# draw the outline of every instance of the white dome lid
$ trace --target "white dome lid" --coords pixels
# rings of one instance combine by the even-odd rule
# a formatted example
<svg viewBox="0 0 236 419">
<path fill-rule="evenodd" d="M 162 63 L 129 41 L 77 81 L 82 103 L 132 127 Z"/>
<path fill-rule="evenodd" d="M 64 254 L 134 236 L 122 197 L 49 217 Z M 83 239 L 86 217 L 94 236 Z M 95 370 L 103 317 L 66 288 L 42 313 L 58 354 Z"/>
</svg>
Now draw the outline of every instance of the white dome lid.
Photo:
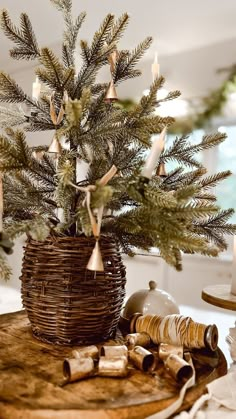
<svg viewBox="0 0 236 419">
<path fill-rule="evenodd" d="M 175 300 L 170 294 L 163 290 L 157 288 L 157 283 L 154 281 L 149 281 L 149 289 L 143 289 L 136 292 L 131 295 L 126 302 L 124 310 L 122 316 L 127 319 L 131 317 L 135 313 L 150 314 L 154 314 L 162 316 L 173 314 L 179 314 L 179 308 Z"/>
</svg>

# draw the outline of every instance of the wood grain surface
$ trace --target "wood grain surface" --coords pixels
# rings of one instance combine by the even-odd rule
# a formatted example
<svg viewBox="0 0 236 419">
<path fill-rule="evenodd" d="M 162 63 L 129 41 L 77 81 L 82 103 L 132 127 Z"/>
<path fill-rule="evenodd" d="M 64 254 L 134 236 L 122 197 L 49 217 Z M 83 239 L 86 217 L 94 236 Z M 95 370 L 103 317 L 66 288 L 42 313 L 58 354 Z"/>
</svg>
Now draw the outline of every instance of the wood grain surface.
<svg viewBox="0 0 236 419">
<path fill-rule="evenodd" d="M 176 400 L 181 386 L 169 376 L 162 364 L 158 365 L 155 373 L 144 373 L 131 367 L 128 378 L 117 379 L 113 378 L 97 377 L 63 386 L 62 364 L 65 357 L 70 357 L 72 350 L 76 348 L 68 347 L 52 346 L 36 340 L 32 335 L 29 322 L 24 311 L 0 316 L 0 419 L 7 419 L 96 419 L 121 419 L 125 418 L 134 419 L 144 418 L 165 408 Z M 189 390 L 181 409 L 188 409 L 193 403 L 205 390 L 205 385 L 214 379 L 225 374 L 227 370 L 226 362 L 222 352 L 218 349 L 218 358 L 215 353 L 213 361 L 209 358 L 200 355 L 198 359 L 206 364 L 195 363 L 197 378 L 197 385 Z M 195 352 L 195 358 L 199 356 Z M 120 343 L 121 338 L 117 337 Z"/>
<path fill-rule="evenodd" d="M 207 287 L 203 289 L 202 294 L 202 299 L 208 303 L 222 308 L 234 311 L 236 311 L 236 295 L 234 295 L 230 292 L 231 286 L 230 284 L 218 284 L 216 285 L 212 285 Z"/>
</svg>

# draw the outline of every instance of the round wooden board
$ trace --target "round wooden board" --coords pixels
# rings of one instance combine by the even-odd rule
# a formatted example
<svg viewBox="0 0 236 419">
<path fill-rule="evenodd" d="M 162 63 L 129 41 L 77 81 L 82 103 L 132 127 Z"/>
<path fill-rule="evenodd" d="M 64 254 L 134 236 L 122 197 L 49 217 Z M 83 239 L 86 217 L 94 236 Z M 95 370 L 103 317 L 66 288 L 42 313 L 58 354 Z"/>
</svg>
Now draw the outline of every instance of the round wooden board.
<svg viewBox="0 0 236 419">
<path fill-rule="evenodd" d="M 217 284 L 219 285 L 215 285 L 209 286 L 203 289 L 202 294 L 202 299 L 208 303 L 222 308 L 234 311 L 236 311 L 236 295 L 234 295 L 230 292 L 231 286 L 232 285 L 224 284 Z"/>
<path fill-rule="evenodd" d="M 62 361 L 71 355 L 72 348 L 48 345 L 36 340 L 32 337 L 28 320 L 24 312 L 20 312 L 0 316 L 0 419 L 41 419 L 45 418 L 52 419 L 105 419 L 144 418 L 164 409 L 174 402 L 177 398 L 181 387 L 170 377 L 161 363 L 153 374 L 143 373 L 131 367 L 128 378 L 124 379 L 119 379 L 96 377 L 90 379 L 61 386 L 63 378 L 62 373 Z M 188 409 L 205 390 L 206 383 L 227 373 L 227 367 L 225 359 L 220 349 L 217 367 L 211 367 L 207 364 L 203 366 L 196 364 L 197 385 L 188 391 L 181 409 Z"/>
</svg>

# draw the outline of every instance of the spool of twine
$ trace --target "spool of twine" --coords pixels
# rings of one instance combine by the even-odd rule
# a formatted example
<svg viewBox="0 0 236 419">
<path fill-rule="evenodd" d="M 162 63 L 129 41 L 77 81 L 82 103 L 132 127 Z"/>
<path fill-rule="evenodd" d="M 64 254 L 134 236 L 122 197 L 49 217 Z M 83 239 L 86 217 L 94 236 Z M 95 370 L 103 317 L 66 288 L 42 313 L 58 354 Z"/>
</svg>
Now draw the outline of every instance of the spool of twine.
<svg viewBox="0 0 236 419">
<path fill-rule="evenodd" d="M 173 345 L 182 346 L 189 348 L 202 348 L 207 347 L 212 350 L 216 350 L 218 341 L 218 331 L 215 325 L 211 326 L 195 322 L 191 318 L 176 314 L 170 315 L 164 317 L 146 314 L 147 315 L 136 316 L 135 327 L 135 331 L 140 333 L 145 332 L 150 336 L 152 341 L 156 344 L 163 343 L 168 343 Z"/>
</svg>

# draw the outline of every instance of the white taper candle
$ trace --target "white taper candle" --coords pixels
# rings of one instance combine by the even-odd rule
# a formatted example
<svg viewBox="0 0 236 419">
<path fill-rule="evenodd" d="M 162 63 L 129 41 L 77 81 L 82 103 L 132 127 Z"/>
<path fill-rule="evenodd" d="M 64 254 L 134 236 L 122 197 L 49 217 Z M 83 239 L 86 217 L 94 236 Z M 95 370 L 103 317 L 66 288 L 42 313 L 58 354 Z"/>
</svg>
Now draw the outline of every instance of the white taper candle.
<svg viewBox="0 0 236 419">
<path fill-rule="evenodd" d="M 35 82 L 33 82 L 32 93 L 32 99 L 37 100 L 39 100 L 40 96 L 41 88 L 41 82 L 40 84 L 39 79 L 37 76 Z"/>
<path fill-rule="evenodd" d="M 166 127 L 165 126 L 160 135 L 153 143 L 151 149 L 144 166 L 141 173 L 141 176 L 151 179 L 153 171 L 155 168 L 158 162 L 160 155 L 164 148 L 165 142 L 166 131 Z"/>
<path fill-rule="evenodd" d="M 234 236 L 233 252 L 233 256 L 232 271 L 232 275 L 231 292 L 232 294 L 236 295 L 236 236 Z"/>
<path fill-rule="evenodd" d="M 158 62 L 158 56 L 157 51 L 155 54 L 154 61 L 152 65 L 152 71 L 153 81 L 157 78 L 159 77 L 160 73 L 160 64 Z"/>
</svg>

